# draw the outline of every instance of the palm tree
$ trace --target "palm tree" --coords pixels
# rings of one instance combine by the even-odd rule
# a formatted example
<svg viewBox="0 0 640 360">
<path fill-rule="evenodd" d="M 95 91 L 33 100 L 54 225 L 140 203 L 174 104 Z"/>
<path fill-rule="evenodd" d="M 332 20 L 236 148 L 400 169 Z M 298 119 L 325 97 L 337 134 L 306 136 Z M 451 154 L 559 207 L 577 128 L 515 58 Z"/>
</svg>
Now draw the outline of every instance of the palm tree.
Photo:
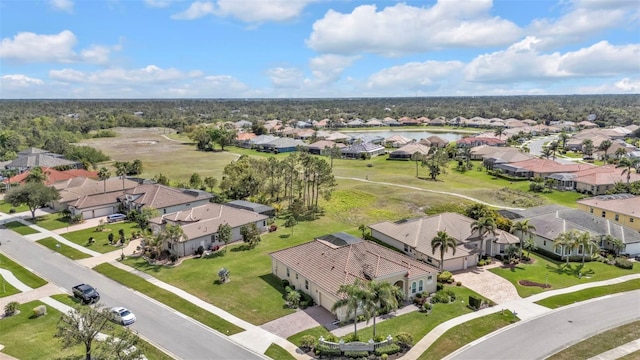
<svg viewBox="0 0 640 360">
<path fill-rule="evenodd" d="M 562 233 L 558 235 L 554 241 L 556 244 L 561 246 L 561 260 L 563 256 L 564 258 L 566 253 L 565 249 L 568 249 L 569 251 L 568 255 L 566 255 L 566 262 L 568 266 L 570 256 L 574 248 L 578 247 L 578 241 L 577 243 L 578 235 L 575 230 L 571 230 Z"/>
<path fill-rule="evenodd" d="M 511 226 L 510 231 L 512 234 L 519 235 L 520 241 L 520 248 L 519 255 L 522 260 L 523 241 L 525 236 L 532 238 L 532 232 L 536 230 L 536 227 L 532 224 L 529 223 L 529 219 L 525 220 L 516 222 Z"/>
<path fill-rule="evenodd" d="M 182 239 L 187 241 L 187 237 L 180 225 L 176 225 L 168 224 L 162 231 L 159 235 L 159 240 L 163 242 L 167 241 L 170 242 L 171 246 L 172 253 L 176 252 L 175 251 L 175 245 Z"/>
<path fill-rule="evenodd" d="M 103 181 L 103 193 L 106 193 L 106 181 L 111 175 L 107 168 L 105 167 L 103 167 L 99 170 L 98 174 L 98 178 Z"/>
<path fill-rule="evenodd" d="M 586 139 L 582 141 L 582 150 L 584 155 L 590 157 L 593 153 L 593 146 L 594 148 L 593 141 L 590 139 Z"/>
<path fill-rule="evenodd" d="M 541 156 L 544 158 L 549 159 L 552 155 L 553 152 L 552 151 L 549 147 L 545 147 L 542 149 Z"/>
<path fill-rule="evenodd" d="M 597 247 L 597 245 L 594 240 L 591 234 L 585 231 L 580 234 L 576 237 L 576 243 L 578 246 L 582 246 L 582 264 L 584 264 L 587 252 L 589 252 L 589 255 L 593 254 L 594 250 L 594 246 Z"/>
<path fill-rule="evenodd" d="M 431 240 L 432 254 L 436 254 L 435 253 L 438 248 L 440 251 L 440 271 L 444 271 L 444 257 L 450 248 L 454 256 L 456 252 L 457 243 L 456 239 L 452 237 L 445 231 L 438 231 L 437 235 Z"/>
<path fill-rule="evenodd" d="M 527 251 L 527 258 L 530 258 L 530 252 L 533 251 L 537 250 L 537 245 L 534 240 L 530 237 L 524 241 L 524 245 L 523 246 Z"/>
<path fill-rule="evenodd" d="M 479 236 L 481 240 L 481 255 L 483 256 L 485 252 L 485 235 L 490 233 L 494 236 L 496 235 L 496 231 L 497 227 L 494 218 L 486 216 L 479 219 L 475 221 L 471 224 L 471 228 L 472 232 L 477 231 Z"/>
<path fill-rule="evenodd" d="M 614 153 L 614 154 L 618 160 L 620 159 L 627 154 L 627 152 L 624 148 L 620 147 L 619 149 L 618 147 Z"/>
<path fill-rule="evenodd" d="M 362 280 L 356 279 L 354 283 L 340 285 L 337 293 L 341 298 L 334 303 L 331 310 L 335 312 L 338 308 L 346 307 L 347 312 L 345 317 L 349 318 L 352 313 L 354 317 L 354 336 L 357 336 L 357 312 L 367 295 L 365 291 L 365 285 Z"/>
<path fill-rule="evenodd" d="M 620 239 L 616 238 L 609 234 L 608 234 L 602 239 L 608 242 L 613 248 L 615 256 L 617 257 L 619 253 L 619 251 L 623 249 L 625 247 L 625 243 Z"/>
<path fill-rule="evenodd" d="M 388 282 L 379 282 L 371 281 L 367 283 L 366 293 L 367 293 L 365 308 L 369 308 L 366 310 L 373 316 L 373 336 L 375 339 L 376 333 L 376 317 L 381 313 L 387 313 L 396 310 L 400 304 L 398 300 L 404 297 L 402 290 L 398 287 Z"/>
<path fill-rule="evenodd" d="M 425 156 L 421 153 L 417 151 L 411 155 L 411 160 L 415 162 L 416 168 L 416 177 L 419 177 L 419 172 L 418 164 L 423 161 L 424 157 Z"/>
<path fill-rule="evenodd" d="M 126 162 L 120 162 L 116 161 L 114 165 L 116 168 L 116 175 L 122 178 L 123 189 L 124 191 L 125 185 L 125 177 L 127 173 L 127 169 L 128 165 Z"/>
<path fill-rule="evenodd" d="M 552 159 L 555 160 L 556 158 L 556 152 L 558 148 L 558 144 L 557 141 L 553 141 L 549 143 L 548 147 L 552 154 Z"/>
<path fill-rule="evenodd" d="M 564 131 L 559 134 L 559 137 L 561 141 L 562 146 L 561 148 L 563 151 L 566 147 L 566 142 L 569 138 L 570 136 Z"/>
<path fill-rule="evenodd" d="M 621 171 L 621 175 L 627 175 L 627 185 L 630 190 L 630 183 L 631 173 L 632 169 L 636 168 L 636 174 L 637 172 L 637 167 L 640 160 L 638 158 L 624 157 L 622 158 L 621 158 L 616 168 L 624 168 L 622 172 Z"/>
<path fill-rule="evenodd" d="M 505 131 L 505 128 L 503 127 L 499 127 L 494 131 L 494 135 L 499 137 L 500 140 L 501 138 L 501 136 L 504 135 Z"/>
<path fill-rule="evenodd" d="M 602 141 L 600 145 L 599 146 L 599 150 L 603 151 L 604 153 L 603 157 L 605 165 L 607 162 L 607 153 L 608 149 L 612 146 L 612 141 L 608 139 L 603 141 Z"/>
</svg>

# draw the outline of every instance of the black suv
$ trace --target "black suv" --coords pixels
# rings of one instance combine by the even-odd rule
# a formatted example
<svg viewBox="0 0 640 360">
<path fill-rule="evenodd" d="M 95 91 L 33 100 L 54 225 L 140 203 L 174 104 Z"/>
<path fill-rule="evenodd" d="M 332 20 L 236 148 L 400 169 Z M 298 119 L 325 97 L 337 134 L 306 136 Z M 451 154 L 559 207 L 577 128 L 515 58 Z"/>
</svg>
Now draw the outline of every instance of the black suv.
<svg viewBox="0 0 640 360">
<path fill-rule="evenodd" d="M 100 295 L 96 289 L 91 286 L 87 284 L 81 284 L 73 287 L 72 289 L 74 297 L 81 300 L 84 304 L 89 304 L 97 302 L 100 300 Z"/>
</svg>

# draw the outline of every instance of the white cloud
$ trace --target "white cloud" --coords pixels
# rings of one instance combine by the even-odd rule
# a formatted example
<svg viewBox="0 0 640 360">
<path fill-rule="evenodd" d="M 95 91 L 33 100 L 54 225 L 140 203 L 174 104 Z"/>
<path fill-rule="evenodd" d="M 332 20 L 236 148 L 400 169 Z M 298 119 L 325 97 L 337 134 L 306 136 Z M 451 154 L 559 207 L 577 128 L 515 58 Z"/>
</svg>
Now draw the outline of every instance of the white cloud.
<svg viewBox="0 0 640 360">
<path fill-rule="evenodd" d="M 640 72 L 640 64 L 637 59 L 640 58 L 640 45 L 636 44 L 615 46 L 603 41 L 586 48 L 563 54 L 556 52 L 547 54 L 541 53 L 538 48 L 540 40 L 534 37 L 528 37 L 503 51 L 481 55 L 472 60 L 465 68 L 465 78 L 469 81 L 489 82 L 493 83 L 506 82 L 518 83 L 530 81 L 545 81 L 562 78 L 593 77 L 601 77 Z"/>
<path fill-rule="evenodd" d="M 296 68 L 291 68 L 278 67 L 267 70 L 267 74 L 271 80 L 272 83 L 275 88 L 299 88 L 302 84 L 304 80 L 304 75 L 302 71 Z"/>
<path fill-rule="evenodd" d="M 210 2 L 197 2 L 192 3 L 187 10 L 177 14 L 172 15 L 171 18 L 177 20 L 192 20 L 200 18 L 214 13 L 214 4 Z"/>
<path fill-rule="evenodd" d="M 12 88 L 23 88 L 35 85 L 43 85 L 44 83 L 42 80 L 34 78 L 29 77 L 25 75 L 19 74 L 11 74 L 9 75 L 4 75 L 0 78 L 1 80 L 1 88 L 5 91 L 11 91 Z"/>
<path fill-rule="evenodd" d="M 326 85 L 334 82 L 338 80 L 345 70 L 347 68 L 351 66 L 360 56 L 346 56 L 331 54 L 326 54 L 311 59 L 309 66 L 313 75 L 313 82 L 317 85 Z"/>
<path fill-rule="evenodd" d="M 231 16 L 245 22 L 256 23 L 272 21 L 277 22 L 287 21 L 298 17 L 302 11 L 308 4 L 318 0 L 259 0 L 249 1 L 227 0 L 218 0 L 217 5 L 216 13 L 221 16 Z"/>
<path fill-rule="evenodd" d="M 640 92 L 640 78 L 633 79 L 629 78 L 624 78 L 614 84 L 616 88 L 621 90 L 622 91 L 627 92 L 636 93 Z"/>
<path fill-rule="evenodd" d="M 180 0 L 144 0 L 145 4 L 150 7 L 157 8 L 162 8 L 167 7 L 173 3 L 174 2 Z"/>
<path fill-rule="evenodd" d="M 447 0 L 440 0 L 432 7 L 415 7 L 400 3 L 377 11 L 376 5 L 364 5 L 356 7 L 350 14 L 343 14 L 330 9 L 323 18 L 314 23 L 312 33 L 307 41 L 307 45 L 318 52 L 345 54 L 367 52 L 391 56 L 450 48 L 495 46 L 511 43 L 520 37 L 521 31 L 516 24 L 502 18 L 490 15 L 492 0 L 465 1 Z"/>
<path fill-rule="evenodd" d="M 129 70 L 118 68 L 107 69 L 93 72 L 84 72 L 72 69 L 52 70 L 49 73 L 50 78 L 58 81 L 78 83 L 101 84 L 121 84 L 124 86 L 128 84 L 133 85 L 136 83 L 159 83 L 177 81 L 183 79 L 201 77 L 202 73 L 198 71 L 184 72 L 173 68 L 167 69 L 163 69 L 153 65 L 149 65 L 143 68 Z"/>
<path fill-rule="evenodd" d="M 49 0 L 49 5 L 55 9 L 69 13 L 73 13 L 74 7 L 74 2 L 71 0 Z"/>
<path fill-rule="evenodd" d="M 385 69 L 371 75 L 368 80 L 367 85 L 368 89 L 401 90 L 408 89 L 413 90 L 429 88 L 437 88 L 455 78 L 464 65 L 461 61 L 427 61 L 425 62 L 413 62 Z"/>
</svg>

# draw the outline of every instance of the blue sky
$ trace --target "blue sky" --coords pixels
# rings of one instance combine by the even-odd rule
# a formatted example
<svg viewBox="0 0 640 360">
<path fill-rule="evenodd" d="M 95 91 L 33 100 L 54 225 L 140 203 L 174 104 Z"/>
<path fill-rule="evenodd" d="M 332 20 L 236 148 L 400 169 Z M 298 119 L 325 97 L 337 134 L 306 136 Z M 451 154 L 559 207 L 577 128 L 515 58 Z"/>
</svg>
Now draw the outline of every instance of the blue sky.
<svg viewBox="0 0 640 360">
<path fill-rule="evenodd" d="M 293 0 L 223 0 L 202 1 L 174 0 L 0 0 L 0 98 L 251 98 L 340 97 L 454 96 L 622 93 L 640 94 L 640 0 L 425 0 L 421 1 Z"/>
</svg>

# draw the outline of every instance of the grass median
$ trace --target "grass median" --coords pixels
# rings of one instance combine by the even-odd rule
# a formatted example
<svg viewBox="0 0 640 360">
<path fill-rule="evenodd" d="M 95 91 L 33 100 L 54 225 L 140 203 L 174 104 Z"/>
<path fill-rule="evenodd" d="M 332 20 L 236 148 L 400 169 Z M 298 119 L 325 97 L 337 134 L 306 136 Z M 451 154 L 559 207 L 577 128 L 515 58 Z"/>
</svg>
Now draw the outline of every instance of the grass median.
<svg viewBox="0 0 640 360">
<path fill-rule="evenodd" d="M 40 244 L 73 260 L 77 260 L 87 258 L 92 256 L 78 250 L 74 248 L 59 242 L 55 239 L 51 237 L 48 237 L 38 241 L 36 241 Z"/>
<path fill-rule="evenodd" d="M 296 358 L 287 352 L 285 349 L 274 343 L 272 343 L 267 349 L 265 352 L 265 355 L 272 359 L 277 360 L 295 360 Z"/>
<path fill-rule="evenodd" d="M 0 254 L 0 268 L 2 268 L 12 272 L 13 275 L 19 280 L 26 285 L 32 288 L 38 288 L 48 283 L 47 282 L 32 272 L 21 266 L 2 254 Z"/>
<path fill-rule="evenodd" d="M 178 296 L 173 293 L 152 284 L 138 276 L 107 263 L 105 263 L 92 268 L 97 271 L 113 280 L 142 293 L 168 306 L 177 311 L 196 320 L 209 327 L 218 331 L 223 334 L 232 335 L 245 330 L 217 316 Z"/>
<path fill-rule="evenodd" d="M 594 298 L 600 297 L 617 293 L 637 290 L 640 289 L 640 279 L 635 279 L 616 284 L 601 286 L 585 289 L 571 293 L 553 296 L 536 302 L 536 304 L 553 309 Z"/>
<path fill-rule="evenodd" d="M 23 236 L 38 233 L 38 231 L 18 221 L 13 221 L 5 224 L 5 227 Z"/>
<path fill-rule="evenodd" d="M 561 351 L 547 358 L 549 360 L 562 360 L 587 359 L 595 356 L 607 351 L 623 345 L 640 338 L 640 321 L 636 321 L 631 323 L 609 330 L 584 340 Z M 630 357 L 633 359 L 638 359 L 638 357 Z"/>
</svg>

